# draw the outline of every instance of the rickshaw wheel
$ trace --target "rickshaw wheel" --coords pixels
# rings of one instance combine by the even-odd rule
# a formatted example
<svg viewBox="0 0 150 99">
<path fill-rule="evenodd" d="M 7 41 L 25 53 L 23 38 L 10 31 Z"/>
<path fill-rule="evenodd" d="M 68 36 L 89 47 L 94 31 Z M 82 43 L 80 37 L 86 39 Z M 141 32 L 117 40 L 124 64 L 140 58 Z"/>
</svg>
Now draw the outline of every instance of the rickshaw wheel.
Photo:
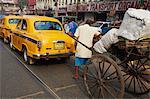
<svg viewBox="0 0 150 99">
<path fill-rule="evenodd" d="M 149 92 L 150 90 L 150 58 L 139 58 L 135 60 L 129 60 L 125 61 L 126 66 L 127 64 L 126 69 L 125 67 L 122 71 L 123 77 L 124 75 L 125 86 L 125 90 L 131 93 L 136 94 L 145 94 Z"/>
<path fill-rule="evenodd" d="M 93 55 L 91 59 L 90 58 L 84 68 L 84 82 L 87 92 L 91 98 L 122 98 L 124 94 L 124 82 L 123 77 L 121 73 L 121 71 L 118 66 L 116 62 L 107 55 L 105 54 L 95 54 L 97 55 Z"/>
</svg>

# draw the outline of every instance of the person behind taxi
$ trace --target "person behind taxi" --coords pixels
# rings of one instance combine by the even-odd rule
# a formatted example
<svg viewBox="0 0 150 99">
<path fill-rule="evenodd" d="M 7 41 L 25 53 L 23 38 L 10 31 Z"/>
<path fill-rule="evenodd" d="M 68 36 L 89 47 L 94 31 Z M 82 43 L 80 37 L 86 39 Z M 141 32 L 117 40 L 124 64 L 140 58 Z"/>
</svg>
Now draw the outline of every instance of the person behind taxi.
<svg viewBox="0 0 150 99">
<path fill-rule="evenodd" d="M 71 18 L 70 20 L 69 18 L 68 25 L 69 31 L 71 34 L 71 36 L 74 36 L 74 32 L 75 33 L 78 26 L 76 22 L 75 22 L 73 18 Z"/>
<path fill-rule="evenodd" d="M 99 31 L 98 33 L 98 28 L 94 27 L 93 27 L 90 25 L 94 22 L 90 19 L 87 19 L 84 25 L 80 25 L 77 29 L 74 35 L 78 40 L 79 41 L 86 45 L 87 47 L 91 48 L 93 44 L 93 40 L 94 36 L 98 36 L 100 33 Z M 75 73 L 73 74 L 73 78 L 78 79 L 79 77 L 79 68 L 82 68 L 83 65 L 85 65 L 88 59 L 91 58 L 92 54 L 92 51 L 87 48 L 86 47 L 82 45 L 78 42 L 77 44 L 75 56 L 75 65 L 74 69 Z"/>
<path fill-rule="evenodd" d="M 65 33 L 68 33 L 69 31 L 68 20 L 66 20 L 66 22 L 64 24 Z"/>
</svg>

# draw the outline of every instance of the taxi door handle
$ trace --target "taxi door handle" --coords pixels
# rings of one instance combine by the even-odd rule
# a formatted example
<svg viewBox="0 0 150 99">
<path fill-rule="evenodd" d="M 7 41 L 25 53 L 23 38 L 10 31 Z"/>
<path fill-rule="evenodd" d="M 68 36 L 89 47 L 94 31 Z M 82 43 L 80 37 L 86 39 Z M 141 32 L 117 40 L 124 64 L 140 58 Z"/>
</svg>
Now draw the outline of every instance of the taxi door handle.
<svg viewBox="0 0 150 99">
<path fill-rule="evenodd" d="M 27 33 L 22 33 L 25 34 Z"/>
</svg>

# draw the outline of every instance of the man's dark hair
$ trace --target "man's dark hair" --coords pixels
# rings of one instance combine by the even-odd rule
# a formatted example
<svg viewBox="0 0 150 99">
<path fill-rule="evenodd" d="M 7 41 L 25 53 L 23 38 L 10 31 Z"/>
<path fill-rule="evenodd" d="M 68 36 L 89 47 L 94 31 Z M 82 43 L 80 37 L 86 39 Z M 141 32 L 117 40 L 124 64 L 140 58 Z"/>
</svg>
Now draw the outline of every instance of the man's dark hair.
<svg viewBox="0 0 150 99">
<path fill-rule="evenodd" d="M 102 27 L 108 27 L 108 24 L 106 22 L 105 25 L 104 23 Z"/>
<path fill-rule="evenodd" d="M 90 19 L 87 19 L 85 23 L 86 24 L 90 25 L 94 23 L 94 21 Z"/>
<path fill-rule="evenodd" d="M 73 18 L 69 18 L 68 21 L 69 22 L 75 21 L 75 19 Z"/>
</svg>

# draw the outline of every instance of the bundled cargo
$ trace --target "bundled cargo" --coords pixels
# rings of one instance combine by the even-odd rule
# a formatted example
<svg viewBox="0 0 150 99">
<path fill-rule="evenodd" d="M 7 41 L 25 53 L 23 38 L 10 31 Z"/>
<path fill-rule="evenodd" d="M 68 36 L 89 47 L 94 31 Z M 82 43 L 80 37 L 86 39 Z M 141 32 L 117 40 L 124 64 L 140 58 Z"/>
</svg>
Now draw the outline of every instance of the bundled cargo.
<svg viewBox="0 0 150 99">
<path fill-rule="evenodd" d="M 145 35 L 150 35 L 150 11 L 146 10 L 140 9 L 129 8 L 126 12 L 124 16 L 124 18 L 120 27 L 118 31 L 118 36 L 121 36 L 126 38 L 130 40 L 136 40 L 144 36 Z"/>
<path fill-rule="evenodd" d="M 120 29 L 114 29 L 114 28 L 109 31 L 93 46 L 96 51 L 100 53 L 102 53 L 106 52 L 109 47 L 113 44 L 118 42 L 119 41 L 118 37 L 120 36 L 125 38 L 129 40 L 137 40 L 148 35 L 150 35 L 150 11 L 142 9 L 139 9 L 129 8 L 126 12 L 124 16 L 123 20 L 120 27 L 118 28 Z"/>
</svg>

